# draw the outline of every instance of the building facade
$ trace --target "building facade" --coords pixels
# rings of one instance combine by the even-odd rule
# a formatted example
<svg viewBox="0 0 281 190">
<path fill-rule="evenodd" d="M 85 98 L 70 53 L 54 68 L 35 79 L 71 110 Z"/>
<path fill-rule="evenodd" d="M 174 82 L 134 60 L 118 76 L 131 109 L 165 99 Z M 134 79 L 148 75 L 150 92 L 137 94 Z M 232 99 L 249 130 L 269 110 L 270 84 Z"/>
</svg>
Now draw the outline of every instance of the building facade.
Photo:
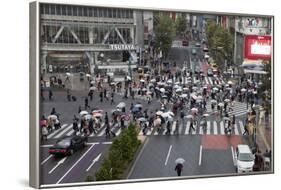
<svg viewBox="0 0 281 190">
<path fill-rule="evenodd" d="M 143 17 L 142 12 L 129 9 L 119 8 L 96 7 L 55 4 L 41 4 L 40 11 L 41 21 L 40 25 L 41 29 L 41 72 L 45 73 L 52 72 L 84 72 L 88 73 L 101 72 L 126 72 L 131 68 L 136 67 L 136 50 L 139 45 L 143 46 Z"/>
</svg>

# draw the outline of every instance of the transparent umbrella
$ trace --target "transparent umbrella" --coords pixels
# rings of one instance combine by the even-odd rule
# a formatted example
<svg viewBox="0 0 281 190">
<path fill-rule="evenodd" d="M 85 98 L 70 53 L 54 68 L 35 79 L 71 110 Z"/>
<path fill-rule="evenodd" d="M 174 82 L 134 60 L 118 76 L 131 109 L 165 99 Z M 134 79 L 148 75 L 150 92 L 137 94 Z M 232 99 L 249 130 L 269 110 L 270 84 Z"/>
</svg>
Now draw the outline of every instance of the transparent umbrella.
<svg viewBox="0 0 281 190">
<path fill-rule="evenodd" d="M 186 161 L 182 158 L 179 158 L 175 160 L 175 163 L 178 164 L 182 164 Z"/>
</svg>

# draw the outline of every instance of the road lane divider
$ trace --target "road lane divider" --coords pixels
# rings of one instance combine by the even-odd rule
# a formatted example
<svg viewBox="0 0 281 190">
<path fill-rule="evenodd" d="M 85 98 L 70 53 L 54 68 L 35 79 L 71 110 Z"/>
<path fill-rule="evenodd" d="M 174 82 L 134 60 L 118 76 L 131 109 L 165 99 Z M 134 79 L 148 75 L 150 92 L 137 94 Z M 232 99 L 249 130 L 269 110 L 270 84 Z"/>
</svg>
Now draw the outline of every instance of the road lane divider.
<svg viewBox="0 0 281 190">
<path fill-rule="evenodd" d="M 86 170 L 87 173 L 95 163 L 98 162 L 102 154 L 101 152 L 95 159 L 94 158 L 92 162 Z"/>
<path fill-rule="evenodd" d="M 172 145 L 170 145 L 169 150 L 166 157 L 165 166 L 167 165 L 170 154 L 171 153 Z"/>
<path fill-rule="evenodd" d="M 235 158 L 233 146 L 231 146 L 232 158 L 234 166 L 236 166 Z"/>
<path fill-rule="evenodd" d="M 46 159 L 41 162 L 41 165 L 45 164 L 49 159 L 53 157 L 53 155 L 49 155 Z"/>
<path fill-rule="evenodd" d="M 199 158 L 199 160 L 198 165 L 201 166 L 202 162 L 202 145 L 200 145 Z"/>
<path fill-rule="evenodd" d="M 50 174 L 59 166 L 64 163 L 64 161 L 68 158 L 66 157 L 65 157 L 59 161 L 48 173 L 49 174 Z"/>
</svg>

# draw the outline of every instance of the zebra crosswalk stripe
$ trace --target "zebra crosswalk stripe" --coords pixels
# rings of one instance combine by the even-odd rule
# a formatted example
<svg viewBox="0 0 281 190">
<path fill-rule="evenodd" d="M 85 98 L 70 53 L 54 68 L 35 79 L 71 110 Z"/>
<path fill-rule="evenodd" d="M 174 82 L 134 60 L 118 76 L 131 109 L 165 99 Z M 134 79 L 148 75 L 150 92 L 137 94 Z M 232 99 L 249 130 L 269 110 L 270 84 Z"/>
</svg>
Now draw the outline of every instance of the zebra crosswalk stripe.
<svg viewBox="0 0 281 190">
<path fill-rule="evenodd" d="M 105 128 L 106 127 L 102 128 L 100 132 L 97 136 L 99 136 L 99 137 L 104 135 L 105 133 Z"/>
<path fill-rule="evenodd" d="M 171 135 L 172 134 L 174 134 L 176 126 L 176 121 L 174 121 L 172 125 Z"/>
<path fill-rule="evenodd" d="M 208 80 L 207 78 L 209 77 L 205 77 L 205 82 L 207 85 L 208 83 L 209 85 Z"/>
<path fill-rule="evenodd" d="M 190 125 L 190 121 L 187 121 L 186 126 L 185 133 L 183 134 L 189 134 Z"/>
<path fill-rule="evenodd" d="M 239 119 L 239 124 L 241 132 L 242 135 L 244 132 L 244 125 L 242 121 L 240 120 Z"/>
<path fill-rule="evenodd" d="M 117 130 L 116 135 L 117 137 L 121 132 L 122 131 L 121 127 Z"/>
<path fill-rule="evenodd" d="M 50 139 L 51 138 L 63 130 L 68 124 L 63 124 L 60 129 L 57 130 L 47 136 L 47 139 Z"/>
<path fill-rule="evenodd" d="M 199 130 L 199 134 L 202 135 L 204 134 L 203 129 L 203 127 L 199 125 L 198 124 Z"/>
<path fill-rule="evenodd" d="M 213 85 L 213 82 L 211 77 L 208 77 L 209 80 L 211 85 Z"/>
<path fill-rule="evenodd" d="M 62 131 L 54 137 L 56 139 L 62 137 L 62 135 L 68 131 L 72 128 L 73 124 L 71 124 Z"/>
<path fill-rule="evenodd" d="M 224 124 L 222 120 L 220 123 L 220 134 L 224 135 L 225 134 L 224 131 Z"/>
<path fill-rule="evenodd" d="M 218 134 L 217 123 L 215 120 L 213 123 L 213 131 L 214 135 L 217 135 Z"/>
<path fill-rule="evenodd" d="M 235 135 L 239 135 L 239 133 L 238 128 L 236 122 L 234 125 L 234 129 Z"/>
<path fill-rule="evenodd" d="M 146 134 L 147 135 L 151 135 L 152 132 L 154 128 L 151 127 L 150 130 L 149 128 Z"/>
<path fill-rule="evenodd" d="M 211 131 L 211 128 L 210 121 L 207 121 L 207 135 L 209 135 Z"/>
</svg>

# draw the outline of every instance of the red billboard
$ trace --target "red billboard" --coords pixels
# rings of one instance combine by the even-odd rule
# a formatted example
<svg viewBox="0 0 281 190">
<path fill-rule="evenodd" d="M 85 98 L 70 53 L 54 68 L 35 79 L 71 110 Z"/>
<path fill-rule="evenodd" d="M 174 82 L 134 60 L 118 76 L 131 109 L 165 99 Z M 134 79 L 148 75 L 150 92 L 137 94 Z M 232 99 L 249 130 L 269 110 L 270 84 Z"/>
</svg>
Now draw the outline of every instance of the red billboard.
<svg viewBox="0 0 281 190">
<path fill-rule="evenodd" d="M 271 36 L 266 36 L 250 35 L 246 35 L 244 39 L 244 58 L 255 60 L 262 59 L 262 60 L 266 60 L 271 59 L 271 54 L 272 50 L 271 43 Z"/>
</svg>

